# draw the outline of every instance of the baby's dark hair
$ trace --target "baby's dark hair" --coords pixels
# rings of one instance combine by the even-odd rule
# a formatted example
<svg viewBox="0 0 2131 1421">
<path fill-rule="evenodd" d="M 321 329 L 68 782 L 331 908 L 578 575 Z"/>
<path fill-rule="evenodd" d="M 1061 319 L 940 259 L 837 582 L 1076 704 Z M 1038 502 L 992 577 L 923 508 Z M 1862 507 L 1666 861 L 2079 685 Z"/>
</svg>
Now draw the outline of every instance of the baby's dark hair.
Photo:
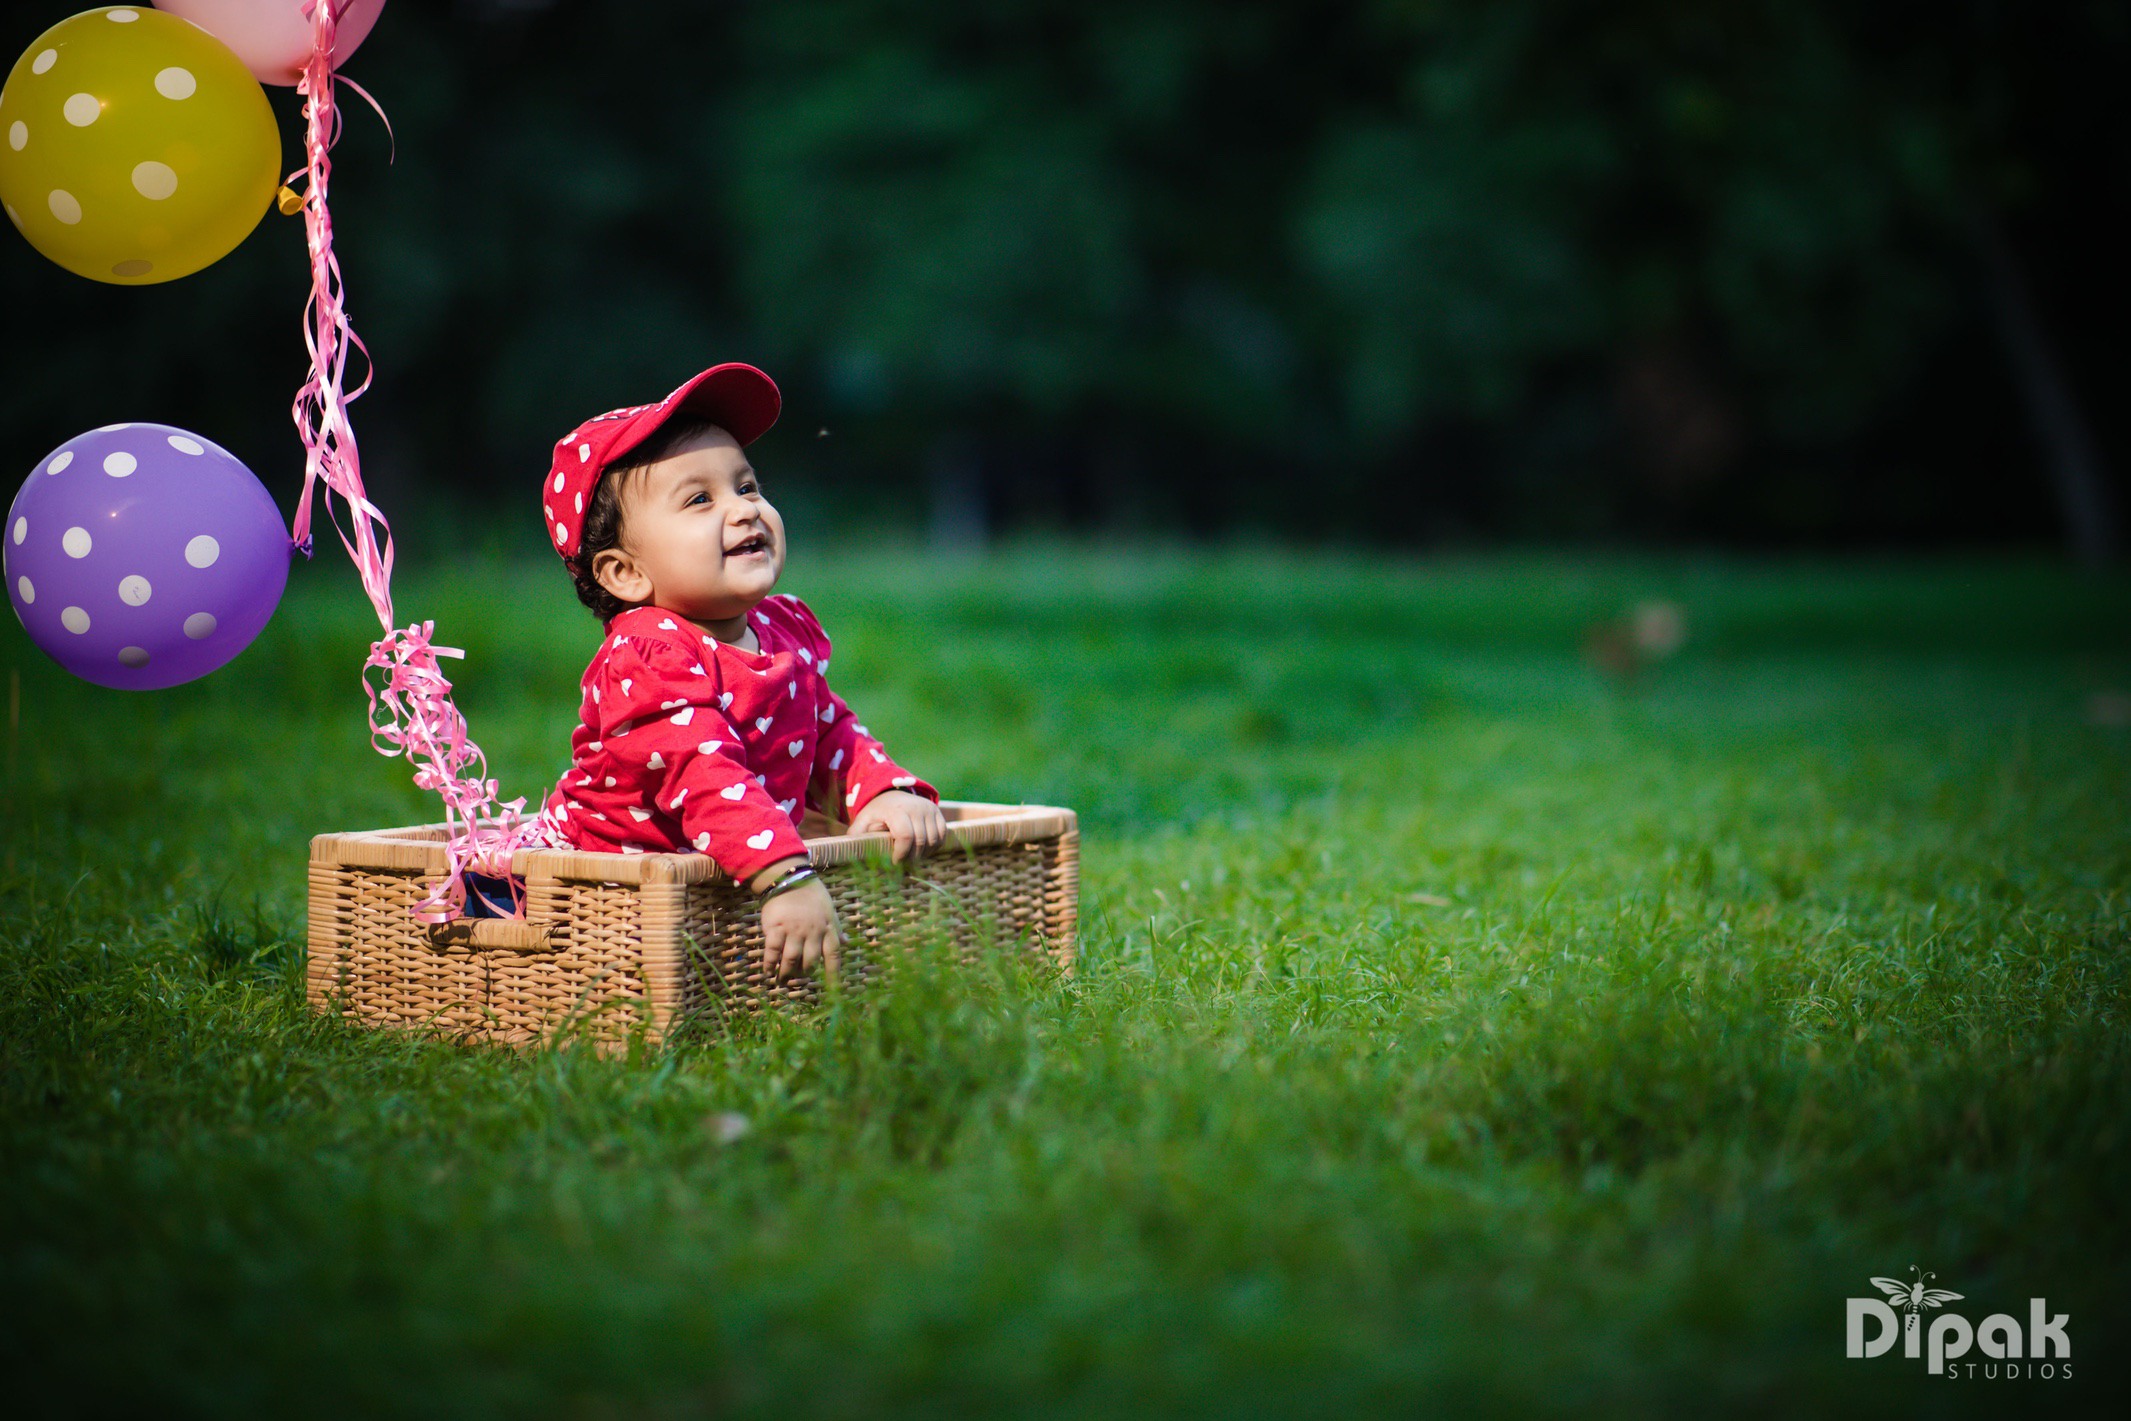
<svg viewBox="0 0 2131 1421">
<path fill-rule="evenodd" d="M 638 471 L 675 453 L 684 443 L 720 426 L 699 416 L 681 414 L 668 421 L 641 444 L 610 466 L 595 485 L 584 518 L 578 555 L 565 560 L 574 582 L 577 597 L 604 624 L 630 608 L 598 582 L 593 573 L 593 560 L 599 552 L 621 545 L 623 530 L 622 485 Z"/>
</svg>

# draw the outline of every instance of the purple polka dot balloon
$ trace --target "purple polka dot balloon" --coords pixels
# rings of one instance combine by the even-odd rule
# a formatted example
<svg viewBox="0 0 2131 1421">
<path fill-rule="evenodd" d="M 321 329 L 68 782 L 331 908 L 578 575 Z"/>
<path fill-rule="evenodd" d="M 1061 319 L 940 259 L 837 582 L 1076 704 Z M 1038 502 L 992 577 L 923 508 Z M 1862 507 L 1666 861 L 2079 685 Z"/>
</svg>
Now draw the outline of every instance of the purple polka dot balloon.
<svg viewBox="0 0 2131 1421">
<path fill-rule="evenodd" d="M 71 673 L 107 687 L 140 690 L 166 688 L 207 675 L 239 654 L 265 628 L 285 587 L 292 546 L 272 497 L 244 465 L 211 441 L 170 426 L 143 423 L 105 426 L 64 443 L 34 469 L 13 502 L 0 541 L 10 604 L 33 641 Z"/>
</svg>

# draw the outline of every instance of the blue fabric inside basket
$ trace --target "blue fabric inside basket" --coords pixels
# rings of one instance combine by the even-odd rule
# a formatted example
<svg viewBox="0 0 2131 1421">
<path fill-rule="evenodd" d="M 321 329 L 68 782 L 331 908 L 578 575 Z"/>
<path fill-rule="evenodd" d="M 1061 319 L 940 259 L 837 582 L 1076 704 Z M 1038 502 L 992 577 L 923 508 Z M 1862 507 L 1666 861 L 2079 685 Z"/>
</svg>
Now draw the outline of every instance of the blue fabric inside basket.
<svg viewBox="0 0 2131 1421">
<path fill-rule="evenodd" d="M 514 916 L 514 903 L 523 899 L 525 889 L 524 880 L 519 878 L 487 875 L 468 871 L 463 878 L 466 894 L 463 916 L 468 919 L 489 918 L 507 919 Z"/>
</svg>

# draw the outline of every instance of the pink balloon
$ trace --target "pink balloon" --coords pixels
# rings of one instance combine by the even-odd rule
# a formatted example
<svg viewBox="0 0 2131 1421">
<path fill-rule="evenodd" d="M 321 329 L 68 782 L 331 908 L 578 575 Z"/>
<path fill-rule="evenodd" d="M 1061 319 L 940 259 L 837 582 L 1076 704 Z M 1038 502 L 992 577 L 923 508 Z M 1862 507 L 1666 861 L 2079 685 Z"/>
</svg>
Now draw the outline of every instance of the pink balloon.
<svg viewBox="0 0 2131 1421">
<path fill-rule="evenodd" d="M 291 87 L 299 81 L 313 46 L 311 19 L 306 12 L 308 0 L 155 0 L 156 6 L 206 30 L 232 49 L 261 82 Z M 365 39 L 381 13 L 385 0 L 324 0 L 340 5 L 333 60 L 337 69 Z"/>
</svg>

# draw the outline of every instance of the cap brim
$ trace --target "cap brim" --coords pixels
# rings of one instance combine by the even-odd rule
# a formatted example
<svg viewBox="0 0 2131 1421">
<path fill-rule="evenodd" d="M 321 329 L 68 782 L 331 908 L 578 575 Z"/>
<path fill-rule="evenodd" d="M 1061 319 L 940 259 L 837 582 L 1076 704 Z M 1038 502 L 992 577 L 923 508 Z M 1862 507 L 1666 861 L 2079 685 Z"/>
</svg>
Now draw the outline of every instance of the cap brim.
<svg viewBox="0 0 2131 1421">
<path fill-rule="evenodd" d="M 774 426 L 781 409 L 781 395 L 773 381 L 763 371 L 744 363 L 732 362 L 709 368 L 679 388 L 671 398 L 671 410 L 676 413 L 684 411 L 720 425 L 742 446 L 750 444 Z"/>
</svg>

